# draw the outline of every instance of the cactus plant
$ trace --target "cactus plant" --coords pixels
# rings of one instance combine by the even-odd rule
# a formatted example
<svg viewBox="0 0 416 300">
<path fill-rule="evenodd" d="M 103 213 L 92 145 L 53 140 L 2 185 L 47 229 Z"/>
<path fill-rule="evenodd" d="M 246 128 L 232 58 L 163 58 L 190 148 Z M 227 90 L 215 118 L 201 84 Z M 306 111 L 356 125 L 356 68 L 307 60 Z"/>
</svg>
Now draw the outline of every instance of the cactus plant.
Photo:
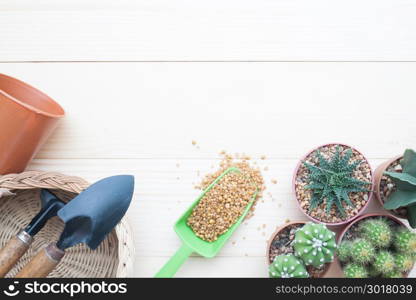
<svg viewBox="0 0 416 300">
<path fill-rule="evenodd" d="M 286 255 L 280 255 L 275 258 L 273 262 L 269 267 L 269 276 L 272 278 L 305 278 L 310 277 L 305 267 L 301 261 L 292 254 L 288 254 Z"/>
<path fill-rule="evenodd" d="M 395 263 L 396 267 L 399 272 L 406 272 L 410 271 L 413 267 L 414 263 L 414 261 L 413 257 L 407 254 L 402 254 L 400 253 L 395 255 Z"/>
<path fill-rule="evenodd" d="M 338 248 L 338 252 L 341 257 L 341 264 L 347 277 L 359 276 L 363 276 L 365 271 L 367 277 L 402 278 L 408 271 L 412 269 L 416 258 L 416 234 L 398 222 L 392 222 L 390 218 L 386 216 L 371 216 L 366 219 L 362 220 L 353 227 L 353 231 L 346 231 L 350 234 L 344 236 L 346 239 L 342 241 Z"/>
<path fill-rule="evenodd" d="M 407 212 L 407 216 L 409 223 L 412 228 L 416 228 L 416 151 L 409 149 L 404 152 L 403 158 L 400 162 L 402 169 L 402 173 L 396 172 L 385 172 L 384 174 L 391 178 L 395 185 L 395 190 L 387 198 L 387 200 L 384 204 L 384 208 L 389 210 L 393 210 L 402 207 L 406 207 Z"/>
<path fill-rule="evenodd" d="M 373 265 L 376 270 L 377 271 L 382 274 L 387 274 L 395 270 L 395 261 L 394 257 L 390 252 L 385 250 L 381 250 L 380 252 L 376 254 Z"/>
<path fill-rule="evenodd" d="M 368 276 L 368 272 L 364 266 L 352 263 L 349 264 L 344 267 L 344 274 L 346 278 L 367 278 Z"/>
<path fill-rule="evenodd" d="M 368 241 L 364 239 L 357 239 L 352 243 L 350 252 L 351 254 L 352 260 L 358 264 L 366 264 L 371 262 L 374 258 L 375 254 L 375 250 L 372 244 Z"/>
<path fill-rule="evenodd" d="M 349 241 L 344 241 L 338 246 L 336 254 L 337 254 L 338 259 L 342 262 L 346 262 L 351 256 L 351 247 L 352 243 Z"/>
<path fill-rule="evenodd" d="M 416 251 L 416 233 L 412 232 L 406 228 L 403 228 L 396 233 L 394 239 L 394 245 L 396 249 L 400 252 L 409 254 L 410 255 L 415 255 Z"/>
<path fill-rule="evenodd" d="M 348 195 L 353 192 L 367 192 L 370 190 L 366 187 L 371 183 L 359 180 L 353 177 L 353 173 L 362 161 L 356 161 L 350 164 L 353 153 L 351 149 L 346 150 L 342 156 L 340 147 L 338 146 L 335 154 L 331 160 L 326 160 L 319 151 L 316 151 L 316 155 L 318 159 L 319 165 L 316 166 L 304 161 L 305 166 L 309 171 L 308 179 L 309 183 L 305 188 L 311 190 L 312 192 L 309 209 L 312 210 L 322 203 L 326 203 L 326 214 L 329 214 L 333 204 L 342 216 L 346 215 L 343 203 L 350 206 L 354 206 Z"/>
<path fill-rule="evenodd" d="M 377 219 L 370 219 L 363 221 L 360 225 L 360 230 L 362 237 L 363 237 L 372 243 L 375 247 L 382 248 L 388 247 L 390 245 L 392 238 L 392 231 L 390 226 L 387 220 L 383 218 L 379 218 Z"/>
<path fill-rule="evenodd" d="M 393 270 L 393 271 L 383 275 L 384 278 L 403 278 L 403 274 L 399 271 L 397 270 Z"/>
<path fill-rule="evenodd" d="M 335 234 L 322 224 L 309 223 L 305 225 L 295 233 L 294 247 L 295 255 L 299 257 L 304 261 L 305 265 L 311 265 L 316 268 L 320 268 L 326 263 L 332 262 L 334 258 L 334 254 L 336 249 Z"/>
</svg>

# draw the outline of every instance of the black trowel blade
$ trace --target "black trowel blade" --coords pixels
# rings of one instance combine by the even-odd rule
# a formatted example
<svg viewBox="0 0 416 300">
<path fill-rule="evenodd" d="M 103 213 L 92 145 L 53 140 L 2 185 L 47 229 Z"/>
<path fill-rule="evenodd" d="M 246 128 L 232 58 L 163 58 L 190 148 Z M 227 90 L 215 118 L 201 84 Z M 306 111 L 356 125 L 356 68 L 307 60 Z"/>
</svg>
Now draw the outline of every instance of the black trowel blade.
<svg viewBox="0 0 416 300">
<path fill-rule="evenodd" d="M 85 243 L 92 249 L 97 248 L 107 235 L 119 222 L 125 214 L 130 204 L 133 195 L 134 187 L 134 177 L 129 175 L 120 175 L 103 179 L 95 183 L 77 196 L 58 212 L 58 216 L 65 222 L 65 227 L 57 246 L 63 250 L 80 243 Z"/>
</svg>

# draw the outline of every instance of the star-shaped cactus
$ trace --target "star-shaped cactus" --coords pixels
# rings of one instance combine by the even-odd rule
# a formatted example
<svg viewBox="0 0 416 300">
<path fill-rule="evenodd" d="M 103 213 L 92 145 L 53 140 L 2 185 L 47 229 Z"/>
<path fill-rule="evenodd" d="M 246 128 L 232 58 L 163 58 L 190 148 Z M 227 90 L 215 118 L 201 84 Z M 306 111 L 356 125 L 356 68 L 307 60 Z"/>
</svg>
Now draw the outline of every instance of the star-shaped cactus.
<svg viewBox="0 0 416 300">
<path fill-rule="evenodd" d="M 301 258 L 306 265 L 311 265 L 316 268 L 320 268 L 326 263 L 332 262 L 334 260 L 334 256 L 337 246 L 335 240 L 335 233 L 329 230 L 326 226 L 322 224 L 309 223 L 305 225 L 295 233 L 294 247 L 295 255 Z"/>
<path fill-rule="evenodd" d="M 285 255 L 280 255 L 275 258 L 273 262 L 269 267 L 269 276 L 272 278 L 305 278 L 310 277 L 303 263 L 297 258 L 292 254 L 287 254 Z"/>
</svg>

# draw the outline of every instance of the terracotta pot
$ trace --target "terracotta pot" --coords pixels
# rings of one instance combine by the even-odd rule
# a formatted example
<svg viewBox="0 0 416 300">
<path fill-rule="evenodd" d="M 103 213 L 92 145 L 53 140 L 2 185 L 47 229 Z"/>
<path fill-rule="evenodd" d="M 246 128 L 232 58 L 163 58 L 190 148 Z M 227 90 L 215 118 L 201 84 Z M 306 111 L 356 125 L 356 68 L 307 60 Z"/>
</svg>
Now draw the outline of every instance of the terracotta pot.
<svg viewBox="0 0 416 300">
<path fill-rule="evenodd" d="M 22 172 L 41 146 L 56 127 L 59 119 L 64 116 L 64 110 L 53 100 L 38 90 L 21 81 L 0 73 L 0 174 L 14 173 L 18 173 Z"/>
<path fill-rule="evenodd" d="M 339 143 L 328 143 L 330 144 L 325 144 L 315 148 L 307 153 L 298 163 L 295 169 L 294 174 L 292 180 L 292 191 L 296 200 L 298 206 L 301 211 L 312 221 L 330 226 L 335 226 L 344 225 L 350 222 L 355 219 L 362 214 L 369 204 L 373 196 L 373 191 L 372 193 L 374 183 L 373 180 L 373 172 L 370 164 L 365 156 L 359 151 L 355 148 L 345 144 Z M 332 146 L 333 145 L 339 145 L 345 147 L 351 148 L 352 149 L 364 157 L 365 162 L 369 165 L 372 179 L 371 182 L 370 192 L 368 194 L 368 199 L 365 204 L 356 215 L 344 221 L 338 222 L 325 222 L 315 218 L 311 216 L 300 206 L 300 202 L 297 197 L 296 190 L 296 183 L 297 175 L 302 164 L 308 156 L 320 148 L 328 146 Z"/>
<path fill-rule="evenodd" d="M 382 207 L 384 206 L 384 203 L 381 197 L 381 189 L 380 191 L 381 181 L 384 173 L 389 166 L 398 160 L 402 159 L 403 157 L 404 156 L 400 155 L 386 161 L 377 167 L 374 173 L 374 189 L 375 195 Z M 406 219 L 406 217 L 397 213 L 393 210 L 389 210 L 390 213 L 399 218 Z"/>
<path fill-rule="evenodd" d="M 272 243 L 276 236 L 278 236 L 280 233 L 282 231 L 288 227 L 294 225 L 303 225 L 307 223 L 308 222 L 302 221 L 293 221 L 295 222 L 290 222 L 283 225 L 277 228 L 276 230 L 272 235 L 270 239 L 268 241 L 266 257 L 268 266 L 269 265 L 272 263 L 270 254 Z M 326 265 L 325 263 L 325 268 L 323 272 L 321 274 L 320 272 L 319 278 L 324 277 L 328 271 L 331 264 L 332 263 L 327 263 Z"/>
<path fill-rule="evenodd" d="M 352 222 L 347 226 L 344 229 L 339 236 L 337 241 L 338 245 L 342 242 L 345 235 L 352 226 L 357 223 L 363 220 L 364 219 L 371 217 L 383 217 L 387 218 L 391 220 L 399 225 L 407 228 L 407 226 L 399 219 L 389 214 L 375 213 L 371 213 L 369 214 L 365 214 L 359 217 Z M 337 259 L 339 265 L 342 270 L 342 265 L 340 261 Z M 409 273 L 408 271 L 406 275 L 405 273 L 405 277 L 408 277 Z"/>
</svg>

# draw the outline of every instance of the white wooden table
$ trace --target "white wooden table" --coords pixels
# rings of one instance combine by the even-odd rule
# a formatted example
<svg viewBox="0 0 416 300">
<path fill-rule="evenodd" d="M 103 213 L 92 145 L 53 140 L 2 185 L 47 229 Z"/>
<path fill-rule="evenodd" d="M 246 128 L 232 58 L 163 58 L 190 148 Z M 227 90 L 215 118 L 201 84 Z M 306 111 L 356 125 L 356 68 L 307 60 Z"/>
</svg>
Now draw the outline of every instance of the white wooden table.
<svg viewBox="0 0 416 300">
<path fill-rule="evenodd" d="M 305 219 L 297 208 L 291 193 L 291 176 L 297 160 L 312 147 L 328 142 L 338 141 L 354 145 L 365 154 L 375 166 L 385 159 L 401 153 L 407 147 L 416 147 L 416 84 L 416 2 L 409 0 L 332 1 L 328 0 L 228 0 L 195 1 L 179 0 L 130 1 L 90 0 L 1 0 L 0 5 L 0 72 L 19 78 L 41 89 L 60 102 L 67 112 L 67 117 L 28 169 L 51 170 L 83 177 L 90 181 L 114 174 L 129 173 L 136 176 L 135 198 L 128 215 L 133 228 L 136 248 L 135 276 L 152 277 L 180 244 L 172 229 L 174 221 L 199 193 L 192 186 L 198 179 L 197 172 L 206 173 L 218 162 L 218 154 L 221 150 L 248 154 L 270 169 L 264 173 L 267 183 L 265 202 L 259 204 L 255 216 L 238 230 L 217 258 L 208 260 L 193 256 L 179 272 L 177 276 L 196 277 L 266 277 L 266 241 L 277 226 L 287 220 Z M 192 140 L 197 141 L 199 148 L 192 145 Z M 337 276 L 337 270 L 332 270 L 330 275 Z M 267 160 L 258 159 L 266 154 Z"/>
</svg>

